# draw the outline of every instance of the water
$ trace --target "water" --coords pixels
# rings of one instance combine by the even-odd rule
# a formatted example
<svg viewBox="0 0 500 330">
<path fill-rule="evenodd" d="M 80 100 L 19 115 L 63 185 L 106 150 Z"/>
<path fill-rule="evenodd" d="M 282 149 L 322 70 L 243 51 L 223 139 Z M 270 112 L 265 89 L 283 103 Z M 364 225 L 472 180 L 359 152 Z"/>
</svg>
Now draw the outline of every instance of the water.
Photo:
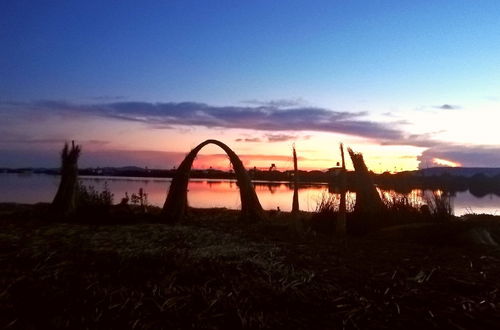
<svg viewBox="0 0 500 330">
<path fill-rule="evenodd" d="M 0 174 L 0 202 L 34 203 L 52 201 L 59 183 L 59 176 L 39 174 Z M 141 187 L 148 195 L 148 203 L 157 206 L 163 206 L 171 180 L 167 178 L 100 177 L 81 177 L 81 182 L 88 186 L 92 186 L 101 191 L 106 183 L 114 196 L 114 203 L 118 203 L 124 197 L 126 192 L 130 195 L 138 192 Z M 188 200 L 190 205 L 194 207 L 223 207 L 234 209 L 240 209 L 239 190 L 234 180 L 222 180 L 194 179 L 189 182 Z M 267 210 L 279 208 L 284 211 L 290 211 L 292 202 L 293 190 L 288 182 L 254 182 L 256 191 L 263 208 Z M 500 196 L 492 194 L 479 198 L 466 191 L 456 193 L 453 199 L 455 215 L 461 215 L 472 212 L 477 213 L 500 214 Z M 313 212 L 324 194 L 328 194 L 328 186 L 324 184 L 303 185 L 299 190 L 299 201 L 301 210 Z M 420 203 L 425 192 L 418 190 L 413 190 L 409 198 Z M 351 203 L 355 198 L 355 193 L 350 193 Z M 380 191 L 384 193 L 393 193 L 390 191 Z"/>
</svg>

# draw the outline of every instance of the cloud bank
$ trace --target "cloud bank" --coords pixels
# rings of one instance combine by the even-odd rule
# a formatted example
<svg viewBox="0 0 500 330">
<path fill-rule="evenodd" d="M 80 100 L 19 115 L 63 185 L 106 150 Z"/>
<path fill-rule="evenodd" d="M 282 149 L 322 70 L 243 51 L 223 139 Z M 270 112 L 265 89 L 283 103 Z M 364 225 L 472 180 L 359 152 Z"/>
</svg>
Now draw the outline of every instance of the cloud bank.
<svg viewBox="0 0 500 330">
<path fill-rule="evenodd" d="M 123 102 L 80 104 L 61 101 L 46 100 L 31 102 L 6 102 L 0 103 L 0 111 L 14 111 L 18 110 L 49 114 L 53 113 L 63 115 L 73 114 L 97 116 L 128 121 L 141 122 L 150 125 L 155 128 L 166 128 L 174 126 L 200 126 L 212 128 L 227 128 L 250 129 L 268 131 L 312 131 L 337 133 L 374 139 L 393 140 L 400 140 L 404 138 L 403 132 L 394 128 L 394 124 L 377 122 L 361 119 L 368 114 L 364 112 L 355 112 L 337 111 L 316 107 L 282 107 L 277 101 L 273 104 L 254 106 L 212 106 L 204 103 L 190 102 L 173 103 Z"/>
<path fill-rule="evenodd" d="M 419 158 L 421 168 L 434 165 L 434 158 L 449 160 L 469 167 L 500 166 L 500 146 L 464 146 L 433 139 L 434 133 L 411 135 L 398 128 L 397 123 L 382 123 L 363 119 L 368 113 L 358 112 L 335 111 L 324 108 L 304 106 L 298 102 L 283 100 L 264 102 L 252 101 L 253 106 L 212 106 L 204 103 L 190 102 L 177 103 L 173 102 L 160 103 L 142 102 L 78 103 L 50 100 L 32 102 L 0 101 L 0 131 L 2 138 L 0 144 L 5 152 L 2 156 L 15 154 L 14 149 L 8 152 L 9 148 L 16 145 L 40 145 L 61 144 L 62 138 L 58 136 L 18 136 L 23 132 L 11 121 L 15 119 L 16 123 L 29 122 L 53 115 L 74 119 L 90 117 L 105 118 L 143 123 L 154 129 L 161 128 L 199 126 L 214 128 L 248 129 L 262 131 L 260 136 L 243 136 L 235 141 L 240 142 L 286 142 L 310 137 L 298 132 L 309 131 L 336 133 L 371 139 L 383 145 L 400 145 L 421 147 L 426 149 Z M 84 144 L 100 150 L 109 141 L 89 140 Z M 458 109 L 458 106 L 444 104 L 439 108 L 447 110 Z M 123 164 L 127 161 L 126 157 L 117 153 L 116 159 L 121 158 Z M 178 156 L 170 155 L 173 162 L 178 160 Z M 149 154 L 150 159 L 161 159 Z M 9 135 L 9 131 L 18 135 Z"/>
<path fill-rule="evenodd" d="M 419 168 L 424 168 L 434 166 L 434 160 L 435 158 L 448 160 L 459 163 L 464 167 L 500 167 L 500 146 L 474 146 L 452 145 L 440 145 L 442 146 L 432 147 L 426 150 L 417 158 L 420 163 Z"/>
<path fill-rule="evenodd" d="M 303 106 L 307 104 L 307 102 L 301 98 L 297 98 L 293 99 L 280 99 L 267 101 L 257 100 L 247 100 L 242 102 L 242 103 L 260 106 L 275 107 L 294 107 Z"/>
</svg>

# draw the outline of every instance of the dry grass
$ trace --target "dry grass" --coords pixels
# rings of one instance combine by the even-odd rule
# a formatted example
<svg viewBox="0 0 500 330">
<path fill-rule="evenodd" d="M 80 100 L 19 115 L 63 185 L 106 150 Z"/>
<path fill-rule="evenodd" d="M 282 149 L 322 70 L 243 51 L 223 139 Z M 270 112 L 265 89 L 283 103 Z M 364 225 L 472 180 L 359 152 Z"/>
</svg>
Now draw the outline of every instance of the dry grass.
<svg viewBox="0 0 500 330">
<path fill-rule="evenodd" d="M 319 232 L 311 233 L 299 242 L 290 237 L 288 222 L 291 215 L 283 213 L 266 223 L 244 224 L 237 221 L 239 212 L 226 210 L 193 210 L 185 223 L 174 226 L 157 223 L 138 223 L 127 225 L 101 225 L 66 223 L 48 223 L 36 218 L 40 211 L 27 206 L 3 205 L 0 209 L 0 267 L 0 326 L 20 329 L 90 328 L 94 329 L 249 328 L 347 329 L 366 328 L 450 328 L 454 327 L 492 329 L 499 326 L 500 296 L 496 285 L 500 272 L 500 256 L 495 250 L 459 245 L 452 246 L 424 245 L 380 236 L 336 242 Z"/>
<path fill-rule="evenodd" d="M 447 221 L 453 219 L 454 217 L 452 198 L 450 194 L 446 192 L 434 191 L 429 195 L 425 196 L 426 204 L 428 205 L 430 214 L 432 215 L 435 220 L 440 221 Z"/>
</svg>

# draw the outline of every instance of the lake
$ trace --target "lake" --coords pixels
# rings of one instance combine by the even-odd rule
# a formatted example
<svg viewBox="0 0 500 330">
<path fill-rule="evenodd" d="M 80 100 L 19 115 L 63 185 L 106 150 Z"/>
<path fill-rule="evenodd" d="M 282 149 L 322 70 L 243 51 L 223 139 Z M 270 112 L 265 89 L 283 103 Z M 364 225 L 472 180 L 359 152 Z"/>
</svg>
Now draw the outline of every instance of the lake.
<svg viewBox="0 0 500 330">
<path fill-rule="evenodd" d="M 52 175 L 40 174 L 8 174 L 2 173 L 0 177 L 0 202 L 34 203 L 41 202 L 51 202 L 56 192 L 60 177 Z M 83 177 L 79 178 L 85 186 L 92 186 L 98 190 L 102 190 L 106 184 L 114 195 L 114 203 L 119 203 L 124 196 L 126 192 L 130 195 L 138 192 L 141 187 L 148 195 L 148 203 L 162 207 L 171 181 L 169 178 L 101 177 Z M 240 209 L 239 191 L 235 180 L 224 180 L 194 179 L 189 182 L 188 199 L 190 206 L 206 208 L 211 207 L 223 207 L 234 209 Z M 254 182 L 255 188 L 260 201 L 264 209 L 269 210 L 279 208 L 284 211 L 290 211 L 293 193 L 293 187 L 287 182 Z M 479 198 L 472 195 L 467 191 L 456 193 L 453 198 L 454 213 L 458 216 L 469 213 L 479 213 L 498 214 L 500 210 L 500 196 L 492 194 Z M 326 184 L 309 184 L 299 186 L 299 201 L 301 210 L 308 211 L 314 211 L 319 200 L 330 193 Z M 421 202 L 425 192 L 416 189 L 411 192 L 411 199 Z M 354 202 L 356 193 L 349 193 L 350 204 Z M 389 194 L 394 192 L 381 190 L 382 193 Z"/>
</svg>

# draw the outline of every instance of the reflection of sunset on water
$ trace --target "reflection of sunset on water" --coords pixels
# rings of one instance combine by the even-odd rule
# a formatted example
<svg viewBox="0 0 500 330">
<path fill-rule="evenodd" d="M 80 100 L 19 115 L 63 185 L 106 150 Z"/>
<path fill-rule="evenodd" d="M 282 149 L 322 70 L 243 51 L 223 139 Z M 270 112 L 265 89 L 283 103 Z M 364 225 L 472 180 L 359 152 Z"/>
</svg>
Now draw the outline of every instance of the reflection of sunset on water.
<svg viewBox="0 0 500 330">
<path fill-rule="evenodd" d="M 0 197 L 0 202 L 12 202 L 27 203 L 50 202 L 54 196 L 59 180 L 59 176 L 43 175 L 29 175 L 1 174 Z M 101 191 L 106 183 L 109 188 L 114 195 L 114 204 L 119 203 L 126 193 L 130 194 L 138 192 L 141 187 L 148 195 L 148 201 L 151 205 L 162 207 L 165 200 L 171 179 L 165 178 L 146 179 L 142 178 L 107 177 L 82 177 L 81 181 L 84 185 L 92 186 Z M 237 209 L 241 207 L 238 187 L 235 180 L 218 180 L 194 179 L 189 182 L 188 202 L 190 206 L 203 208 L 222 207 Z M 275 210 L 279 207 L 283 211 L 291 211 L 293 187 L 289 182 L 253 182 L 262 207 L 267 210 Z M 489 194 L 481 198 L 475 197 L 467 191 L 452 194 L 455 215 L 459 216 L 468 213 L 484 213 L 497 214 L 500 207 L 500 196 Z M 318 184 L 301 185 L 299 189 L 299 201 L 300 209 L 304 211 L 314 211 L 324 194 L 335 193 L 335 191 L 329 191 L 328 185 Z M 430 195 L 430 191 L 423 192 L 419 189 L 413 189 L 409 194 L 405 195 L 413 205 L 420 205 L 425 202 L 426 194 Z M 389 199 L 393 196 L 403 196 L 392 190 L 379 190 L 383 197 Z M 355 193 L 351 192 L 348 197 L 348 203 L 355 203 Z"/>
</svg>

